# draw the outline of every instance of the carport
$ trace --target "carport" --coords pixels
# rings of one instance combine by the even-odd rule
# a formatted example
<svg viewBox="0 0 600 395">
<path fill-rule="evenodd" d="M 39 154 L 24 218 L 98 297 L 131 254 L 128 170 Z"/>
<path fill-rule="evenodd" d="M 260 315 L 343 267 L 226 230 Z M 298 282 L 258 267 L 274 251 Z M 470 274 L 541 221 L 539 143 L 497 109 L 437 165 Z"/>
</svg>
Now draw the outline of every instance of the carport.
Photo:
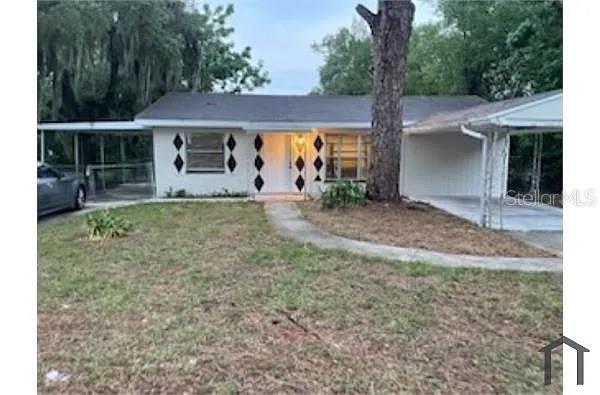
<svg viewBox="0 0 600 395">
<path fill-rule="evenodd" d="M 450 213 L 487 227 L 498 229 L 523 231 L 540 230 L 562 230 L 562 209 L 531 201 L 525 201 L 507 196 L 507 185 L 510 136 L 528 134 L 562 133 L 562 91 L 553 91 L 531 96 L 485 104 L 464 110 L 439 114 L 405 129 L 403 138 L 401 178 L 401 193 L 411 198 L 429 203 Z"/>
<path fill-rule="evenodd" d="M 154 197 L 154 177 L 152 139 L 151 130 L 132 121 L 94 121 L 92 122 L 47 122 L 38 124 L 38 161 L 49 164 L 62 172 L 80 177 L 85 183 L 89 199 L 98 201 L 125 200 Z"/>
</svg>

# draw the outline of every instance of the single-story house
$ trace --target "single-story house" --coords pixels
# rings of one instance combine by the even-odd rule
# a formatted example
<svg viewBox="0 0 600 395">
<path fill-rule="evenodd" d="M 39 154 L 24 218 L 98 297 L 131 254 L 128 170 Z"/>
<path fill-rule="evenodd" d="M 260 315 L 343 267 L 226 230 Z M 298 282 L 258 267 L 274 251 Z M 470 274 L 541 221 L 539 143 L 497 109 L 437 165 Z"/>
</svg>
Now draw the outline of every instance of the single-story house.
<svg viewBox="0 0 600 395">
<path fill-rule="evenodd" d="M 365 180 L 368 171 L 371 121 L 371 98 L 356 96 L 287 96 L 200 94 L 194 93 L 172 93 L 164 96 L 135 117 L 135 122 L 153 130 L 156 191 L 159 196 L 170 190 L 184 189 L 192 194 L 207 194 L 224 190 L 237 192 L 242 191 L 254 195 L 283 194 L 300 194 L 319 195 L 327 182 L 342 179 Z M 483 103 L 483 99 L 473 96 L 423 97 L 405 97 L 404 120 L 407 126 L 440 112 L 460 110 Z"/>
<path fill-rule="evenodd" d="M 79 133 L 147 134 L 152 136 L 152 186 L 154 196 L 163 197 L 170 191 L 185 190 L 188 194 L 205 195 L 217 193 L 244 193 L 256 197 L 278 195 L 318 196 L 330 182 L 342 179 L 365 181 L 370 159 L 371 98 L 364 96 L 295 96 L 208 94 L 178 92 L 166 94 L 136 116 L 132 122 L 44 123 L 38 126 L 43 146 L 45 132 L 61 130 Z M 501 197 L 506 193 L 509 139 L 510 133 L 551 132 L 562 131 L 562 92 L 558 91 L 523 98 L 490 103 L 476 96 L 405 96 L 403 119 L 405 126 L 401 151 L 400 194 L 414 198 L 438 196 L 462 197 L 466 196 L 488 201 L 493 197 Z M 103 162 L 93 166 L 108 166 Z M 494 226 L 484 219 L 483 224 Z"/>
</svg>

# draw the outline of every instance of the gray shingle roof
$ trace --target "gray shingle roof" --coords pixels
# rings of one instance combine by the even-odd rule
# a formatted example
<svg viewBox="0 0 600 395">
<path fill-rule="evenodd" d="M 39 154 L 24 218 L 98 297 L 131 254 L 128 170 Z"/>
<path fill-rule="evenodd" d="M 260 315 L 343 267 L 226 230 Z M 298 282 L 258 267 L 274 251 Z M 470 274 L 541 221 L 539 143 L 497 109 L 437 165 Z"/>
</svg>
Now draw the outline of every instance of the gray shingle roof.
<svg viewBox="0 0 600 395">
<path fill-rule="evenodd" d="M 136 120 L 186 120 L 258 122 L 334 122 L 347 123 L 371 121 L 371 98 L 367 96 L 325 96 L 313 95 L 301 96 L 259 95 L 205 94 L 185 92 L 173 92 L 165 95 L 136 116 Z M 404 106 L 404 122 L 415 122 L 440 112 L 458 110 L 485 103 L 486 101 L 476 96 L 406 96 Z"/>
</svg>

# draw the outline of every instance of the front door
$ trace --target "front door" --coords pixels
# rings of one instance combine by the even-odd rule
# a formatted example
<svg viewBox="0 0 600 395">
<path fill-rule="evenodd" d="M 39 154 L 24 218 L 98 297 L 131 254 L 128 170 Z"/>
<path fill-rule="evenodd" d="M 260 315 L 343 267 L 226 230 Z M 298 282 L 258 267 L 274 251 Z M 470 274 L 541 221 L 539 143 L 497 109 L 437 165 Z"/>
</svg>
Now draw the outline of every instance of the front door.
<svg viewBox="0 0 600 395">
<path fill-rule="evenodd" d="M 276 133 L 268 134 L 266 133 L 262 135 L 264 145 L 261 151 L 261 155 L 264 161 L 264 166 L 260 173 L 264 181 L 264 186 L 259 193 L 287 193 L 292 192 L 291 171 L 292 164 L 290 159 L 291 143 L 291 136 L 286 134 Z"/>
</svg>

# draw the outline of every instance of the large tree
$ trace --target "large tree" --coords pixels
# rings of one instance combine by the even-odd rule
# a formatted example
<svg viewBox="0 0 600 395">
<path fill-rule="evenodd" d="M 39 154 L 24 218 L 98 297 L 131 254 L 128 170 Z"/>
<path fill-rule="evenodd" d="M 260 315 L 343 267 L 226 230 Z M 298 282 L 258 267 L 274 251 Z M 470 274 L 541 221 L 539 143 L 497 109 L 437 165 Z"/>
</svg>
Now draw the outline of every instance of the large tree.
<svg viewBox="0 0 600 395">
<path fill-rule="evenodd" d="M 357 6 L 357 11 L 370 27 L 373 41 L 373 95 L 372 118 L 372 160 L 367 181 L 367 193 L 370 198 L 376 200 L 395 200 L 399 198 L 400 142 L 401 144 L 404 84 L 409 43 L 415 11 L 414 4 L 409 0 L 379 0 L 377 14 L 373 13 L 361 5 Z"/>
<path fill-rule="evenodd" d="M 38 1 L 38 118 L 55 120 L 110 117 L 115 118 L 129 118 L 167 91 L 180 90 L 239 92 L 261 86 L 269 81 L 261 64 L 252 65 L 250 47 L 237 52 L 228 38 L 233 30 L 226 21 L 233 12 L 233 6 L 197 9 L 182 1 L 109 1 L 92 0 L 79 2 L 67 1 Z"/>
<path fill-rule="evenodd" d="M 562 88 L 562 1 L 510 1 L 504 0 L 470 1 L 436 0 L 442 18 L 439 23 L 416 26 L 411 35 L 404 92 L 408 94 L 475 94 L 492 101 Z M 335 34 L 327 36 L 315 48 L 324 55 L 324 63 L 320 70 L 320 85 L 316 92 L 324 94 L 369 94 L 372 90 L 372 38 L 361 29 L 354 25 L 352 29 L 341 29 Z M 511 153 L 509 189 L 526 192 L 531 179 L 531 165 L 533 137 L 522 136 L 511 140 Z M 546 135 L 544 139 L 541 188 L 545 192 L 560 192 L 562 183 L 562 138 L 558 135 Z"/>
</svg>

